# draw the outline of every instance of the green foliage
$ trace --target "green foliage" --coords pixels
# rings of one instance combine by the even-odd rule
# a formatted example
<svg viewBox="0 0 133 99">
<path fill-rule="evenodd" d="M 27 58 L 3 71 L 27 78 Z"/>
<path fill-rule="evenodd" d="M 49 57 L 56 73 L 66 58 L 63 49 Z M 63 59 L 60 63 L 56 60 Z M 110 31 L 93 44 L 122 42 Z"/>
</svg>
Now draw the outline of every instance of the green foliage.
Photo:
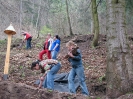
<svg viewBox="0 0 133 99">
<path fill-rule="evenodd" d="M 127 92 L 129 93 L 125 93 L 128 94 L 133 94 L 133 92 Z"/>
<path fill-rule="evenodd" d="M 30 20 L 27 16 L 24 20 L 23 18 L 23 22 L 27 24 L 28 25 L 30 25 L 31 19 Z M 33 23 L 33 22 L 32 21 L 32 23 Z"/>
<path fill-rule="evenodd" d="M 38 15 L 38 9 L 40 5 L 37 4 L 37 3 L 34 4 L 34 8 L 33 8 L 33 2 L 30 1 L 29 0 L 27 1 L 27 0 L 22 2 L 23 3 L 23 12 L 25 17 L 26 17 L 23 19 L 24 21 L 23 22 L 24 24 L 30 25 L 32 23 L 35 26 L 36 25 L 36 22 L 37 20 L 36 20 Z M 31 17 L 29 17 L 29 15 L 31 16 L 31 15 L 33 15 L 33 20 L 31 20 Z M 28 17 L 27 17 L 28 16 Z"/>
<path fill-rule="evenodd" d="M 31 7 L 32 3 L 29 1 L 23 1 L 24 6 L 25 4 L 26 10 L 25 9 L 24 13 L 33 13 L 34 12 L 32 6 Z"/>
<path fill-rule="evenodd" d="M 69 96 L 68 99 L 71 99 Z"/>
<path fill-rule="evenodd" d="M 52 29 L 47 26 L 43 26 L 40 32 L 41 33 L 43 34 L 52 33 Z"/>
<path fill-rule="evenodd" d="M 26 76 L 24 71 L 21 75 L 21 77 L 25 77 Z"/>
<path fill-rule="evenodd" d="M 104 75 L 100 77 L 99 76 L 99 81 L 102 82 L 105 77 L 105 75 Z"/>
<path fill-rule="evenodd" d="M 23 69 L 23 66 L 19 66 L 19 69 Z"/>
<path fill-rule="evenodd" d="M 50 89 L 46 90 L 51 93 L 52 92 L 54 91 Z"/>
<path fill-rule="evenodd" d="M 0 40 L 0 44 L 5 44 L 7 41 L 8 40 Z"/>
<path fill-rule="evenodd" d="M 34 13 L 33 20 L 33 22 L 32 22 L 35 27 L 37 19 L 38 14 L 36 13 Z"/>
<path fill-rule="evenodd" d="M 133 15 L 132 17 L 133 9 L 132 11 L 133 1 L 131 0 L 126 0 L 126 17 L 127 21 L 126 19 L 127 24 L 132 25 L 133 25 Z"/>
<path fill-rule="evenodd" d="M 102 99 L 99 97 L 95 98 L 98 99 Z"/>
<path fill-rule="evenodd" d="M 101 15 L 105 15 L 106 13 L 105 14 L 106 10 L 106 0 L 101 0 L 103 1 L 99 3 L 99 6 L 98 4 L 99 0 L 97 0 L 97 5 L 98 5 L 97 9 L 100 14 Z"/>
<path fill-rule="evenodd" d="M 65 0 L 50 0 L 52 1 L 51 6 L 50 12 L 55 14 L 56 16 L 56 14 L 59 15 L 59 14 L 64 15 L 64 20 L 66 16 L 66 7 Z M 55 17 L 55 16 L 54 15 L 54 17 Z"/>
<path fill-rule="evenodd" d="M 40 48 L 42 45 L 42 43 L 37 43 L 36 46 L 38 48 Z"/>
<path fill-rule="evenodd" d="M 89 69 L 89 66 L 87 66 L 86 69 Z"/>
<path fill-rule="evenodd" d="M 13 65 L 14 66 L 10 66 L 9 73 L 10 74 L 14 73 L 15 71 L 15 66 Z"/>
</svg>

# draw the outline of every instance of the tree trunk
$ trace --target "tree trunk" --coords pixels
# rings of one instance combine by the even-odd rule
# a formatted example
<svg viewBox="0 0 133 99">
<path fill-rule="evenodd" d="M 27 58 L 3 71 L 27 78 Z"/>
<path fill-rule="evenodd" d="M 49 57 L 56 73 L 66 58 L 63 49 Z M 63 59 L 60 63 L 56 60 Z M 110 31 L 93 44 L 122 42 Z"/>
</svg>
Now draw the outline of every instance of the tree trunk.
<svg viewBox="0 0 133 99">
<path fill-rule="evenodd" d="M 37 39 L 39 37 L 38 26 L 39 19 L 40 15 L 41 5 L 41 0 L 40 1 L 40 5 L 39 6 L 37 19 L 36 24 L 36 33 L 38 33 Z"/>
<path fill-rule="evenodd" d="M 93 4 L 91 2 L 91 34 L 95 34 L 95 30 L 94 21 L 94 13 Z"/>
<path fill-rule="evenodd" d="M 19 32 L 21 35 L 22 25 L 22 0 L 20 2 L 20 15 L 19 19 L 20 17 L 19 28 Z"/>
<path fill-rule="evenodd" d="M 32 6 L 32 10 L 33 10 L 31 18 L 31 26 L 33 26 L 33 22 L 34 18 L 33 20 L 34 14 L 34 10 L 35 4 L 35 0 L 33 0 L 32 3 L 33 3 Z"/>
<path fill-rule="evenodd" d="M 119 96 L 128 92 L 132 91 L 133 87 L 133 65 L 131 53 L 127 40 L 126 33 L 125 13 L 125 0 L 120 0 L 118 3 L 118 0 L 106 0 L 107 4 L 107 26 L 106 24 L 107 32 L 107 74 L 106 72 L 107 80 L 107 94 L 109 97 L 114 99 L 115 98 Z"/>
<path fill-rule="evenodd" d="M 98 46 L 98 42 L 99 34 L 99 23 L 97 9 L 96 4 L 96 0 L 92 0 L 91 3 L 92 1 L 92 7 L 93 5 L 92 9 L 93 8 L 92 12 L 93 10 L 92 14 L 93 12 L 93 17 L 94 21 L 93 19 L 94 23 L 94 26 L 95 30 L 94 37 L 92 43 L 93 48 L 94 47 Z"/>
<path fill-rule="evenodd" d="M 67 0 L 66 1 L 66 8 L 67 16 L 69 27 L 70 34 L 72 37 L 73 34 L 71 24 L 69 13 L 68 2 Z"/>
</svg>

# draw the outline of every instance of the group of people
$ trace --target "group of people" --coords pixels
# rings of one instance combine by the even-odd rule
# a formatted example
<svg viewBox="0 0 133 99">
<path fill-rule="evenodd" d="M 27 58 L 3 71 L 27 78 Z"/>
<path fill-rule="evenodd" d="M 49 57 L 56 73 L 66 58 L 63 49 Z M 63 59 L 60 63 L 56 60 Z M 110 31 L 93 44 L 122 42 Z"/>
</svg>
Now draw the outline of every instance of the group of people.
<svg viewBox="0 0 133 99">
<path fill-rule="evenodd" d="M 43 50 L 39 53 L 39 59 L 31 64 L 31 70 L 41 70 L 42 76 L 40 77 L 40 81 L 39 88 L 43 87 L 52 90 L 54 90 L 54 77 L 55 75 L 59 70 L 61 66 L 61 63 L 57 60 L 57 56 L 60 50 L 60 41 L 61 41 L 59 36 L 57 35 L 56 34 L 52 40 L 52 38 L 50 33 L 49 33 L 46 38 L 45 43 L 44 41 L 44 46 Z M 72 68 L 69 73 L 68 80 L 68 87 L 71 93 L 76 93 L 75 84 L 74 85 L 74 80 L 76 76 L 76 74 L 79 80 L 80 86 L 82 90 L 82 93 L 88 96 L 89 96 L 89 94 L 85 81 L 84 69 L 83 67 L 82 58 L 80 50 L 75 42 L 71 41 L 70 41 L 66 43 L 66 48 L 68 49 L 67 58 L 70 63 L 70 64 L 72 67 Z M 47 59 L 44 60 L 43 57 L 44 54 L 47 54 Z M 73 53 L 73 49 L 76 49 L 76 54 Z"/>
<path fill-rule="evenodd" d="M 49 59 L 53 58 L 51 59 L 56 59 L 58 54 L 60 50 L 60 37 L 57 35 L 56 34 L 52 40 L 52 38 L 50 33 L 48 33 L 48 34 L 45 41 L 43 46 L 43 50 L 39 53 L 39 60 L 43 60 L 43 55 L 46 54 L 47 54 L 47 58 Z M 27 33 L 29 32 L 24 32 L 23 30 L 22 35 L 24 35 L 24 41 L 23 42 L 27 41 L 26 42 L 26 47 L 27 51 L 29 49 L 31 49 L 31 42 L 32 38 L 31 34 Z"/>
<path fill-rule="evenodd" d="M 45 40 L 43 49 L 39 54 L 39 60 L 43 60 L 43 55 L 46 54 L 47 54 L 47 58 L 49 59 L 53 58 L 51 59 L 56 59 L 58 54 L 60 50 L 60 37 L 57 35 L 56 34 L 52 40 L 51 35 L 49 32 L 46 38 L 46 42 Z"/>
</svg>

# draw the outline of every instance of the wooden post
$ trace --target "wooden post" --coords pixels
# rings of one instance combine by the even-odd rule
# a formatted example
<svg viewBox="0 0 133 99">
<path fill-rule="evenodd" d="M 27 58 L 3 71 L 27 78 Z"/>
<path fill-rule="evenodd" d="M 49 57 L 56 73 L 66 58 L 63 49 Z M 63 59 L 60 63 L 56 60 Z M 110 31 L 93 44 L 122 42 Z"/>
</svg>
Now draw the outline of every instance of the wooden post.
<svg viewBox="0 0 133 99">
<path fill-rule="evenodd" d="M 11 23 L 10 26 L 4 31 L 8 36 L 7 49 L 5 63 L 4 70 L 4 74 L 3 78 L 5 81 L 8 77 L 9 67 L 10 53 L 11 41 L 12 35 L 16 34 L 15 30 L 12 25 Z"/>
<path fill-rule="evenodd" d="M 4 73 L 5 75 L 8 74 L 9 69 L 9 65 L 10 55 L 10 51 L 11 41 L 12 35 L 8 35 L 8 38 L 7 49 L 5 62 Z"/>
</svg>

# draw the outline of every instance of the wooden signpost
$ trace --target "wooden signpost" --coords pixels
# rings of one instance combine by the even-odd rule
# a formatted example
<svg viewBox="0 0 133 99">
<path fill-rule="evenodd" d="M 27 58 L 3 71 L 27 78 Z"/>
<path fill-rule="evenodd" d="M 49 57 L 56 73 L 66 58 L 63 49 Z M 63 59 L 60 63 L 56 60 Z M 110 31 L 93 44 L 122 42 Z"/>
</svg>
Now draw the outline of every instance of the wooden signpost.
<svg viewBox="0 0 133 99">
<path fill-rule="evenodd" d="M 11 41 L 12 35 L 16 34 L 14 27 L 13 27 L 11 23 L 4 32 L 6 33 L 8 37 L 7 48 L 6 56 L 4 69 L 4 73 L 3 78 L 4 80 L 8 79 L 9 63 L 10 57 L 10 51 Z"/>
</svg>

